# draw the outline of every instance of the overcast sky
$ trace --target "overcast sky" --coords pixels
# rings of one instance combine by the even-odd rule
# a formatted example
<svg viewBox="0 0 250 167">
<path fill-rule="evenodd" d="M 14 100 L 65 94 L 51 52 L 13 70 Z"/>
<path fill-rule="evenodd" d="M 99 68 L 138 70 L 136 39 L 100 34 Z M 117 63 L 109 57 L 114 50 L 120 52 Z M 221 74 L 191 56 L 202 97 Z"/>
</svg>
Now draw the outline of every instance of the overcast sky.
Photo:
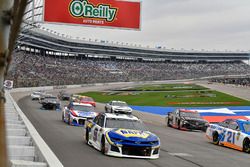
<svg viewBox="0 0 250 167">
<path fill-rule="evenodd" d="M 189 50 L 193 49 L 198 50 L 204 49 L 207 50 L 229 50 L 233 51 L 240 50 L 250 50 L 250 0 L 142 0 L 142 20 L 141 31 L 113 29 L 99 28 L 94 28 L 79 26 L 45 25 L 49 28 L 61 33 L 67 34 L 76 37 L 82 37 L 102 40 L 117 41 L 127 43 L 140 44 L 144 46 L 150 45 L 151 47 L 160 46 L 170 49 L 172 48 L 179 49 L 183 48 Z"/>
</svg>

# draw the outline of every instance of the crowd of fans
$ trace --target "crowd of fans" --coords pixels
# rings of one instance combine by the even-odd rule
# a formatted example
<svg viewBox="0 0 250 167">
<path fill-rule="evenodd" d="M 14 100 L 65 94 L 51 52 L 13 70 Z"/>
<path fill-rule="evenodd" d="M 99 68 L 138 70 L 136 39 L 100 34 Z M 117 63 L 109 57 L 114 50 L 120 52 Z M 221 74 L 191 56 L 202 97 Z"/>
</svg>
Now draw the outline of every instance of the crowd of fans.
<svg viewBox="0 0 250 167">
<path fill-rule="evenodd" d="M 226 84 L 232 84 L 238 86 L 250 87 L 250 76 L 245 76 L 247 77 L 241 77 L 233 78 L 235 77 L 226 78 L 228 77 L 220 78 L 215 78 L 211 79 L 211 82 L 214 82 Z"/>
<path fill-rule="evenodd" d="M 81 60 L 71 57 L 63 57 L 59 58 L 54 56 L 42 56 L 38 54 L 30 53 L 20 51 L 13 54 L 13 61 L 8 73 L 7 79 L 14 81 L 14 87 L 21 87 L 43 86 L 56 85 L 71 85 L 75 84 L 98 83 L 115 82 L 138 81 L 166 80 L 187 79 L 205 77 L 219 75 L 231 75 L 246 74 L 250 72 L 250 66 L 244 63 L 238 62 L 222 63 L 214 63 L 196 62 L 192 63 L 178 62 L 144 62 L 120 60 L 89 59 L 86 58 Z"/>
</svg>

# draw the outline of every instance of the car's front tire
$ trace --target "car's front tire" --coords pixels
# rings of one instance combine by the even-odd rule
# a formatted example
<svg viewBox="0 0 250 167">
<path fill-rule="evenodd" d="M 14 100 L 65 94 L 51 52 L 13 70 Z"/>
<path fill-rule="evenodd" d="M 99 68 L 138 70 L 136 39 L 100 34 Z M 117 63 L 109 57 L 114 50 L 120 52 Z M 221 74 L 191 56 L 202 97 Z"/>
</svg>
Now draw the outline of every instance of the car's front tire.
<svg viewBox="0 0 250 167">
<path fill-rule="evenodd" d="M 87 146 L 89 143 L 89 132 L 87 128 L 86 129 L 85 139 Z"/>
<path fill-rule="evenodd" d="M 64 118 L 64 112 L 62 112 L 62 121 L 64 122 L 65 121 Z"/>
<path fill-rule="evenodd" d="M 250 141 L 247 137 L 245 140 L 244 138 L 243 145 L 243 151 L 247 153 L 250 153 Z"/>
<path fill-rule="evenodd" d="M 181 121 L 179 119 L 177 123 L 177 127 L 180 131 L 181 125 Z"/>
<path fill-rule="evenodd" d="M 170 121 L 169 117 L 166 117 L 166 122 L 168 127 L 171 127 L 170 122 Z"/>
<path fill-rule="evenodd" d="M 216 146 L 217 145 L 219 144 L 219 136 L 218 132 L 214 132 L 212 136 L 213 142 Z"/>
<path fill-rule="evenodd" d="M 70 120 L 70 114 L 68 117 L 68 125 L 71 125 Z"/>
<path fill-rule="evenodd" d="M 101 153 L 104 154 L 105 154 L 105 139 L 103 135 L 101 142 Z"/>
</svg>

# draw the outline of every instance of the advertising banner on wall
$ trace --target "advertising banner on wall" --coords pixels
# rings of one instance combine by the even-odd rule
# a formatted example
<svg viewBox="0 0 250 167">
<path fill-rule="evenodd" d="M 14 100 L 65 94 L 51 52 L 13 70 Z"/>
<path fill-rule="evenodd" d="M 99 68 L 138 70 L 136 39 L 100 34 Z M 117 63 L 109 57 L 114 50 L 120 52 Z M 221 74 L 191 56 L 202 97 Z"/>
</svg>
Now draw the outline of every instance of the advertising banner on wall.
<svg viewBox="0 0 250 167">
<path fill-rule="evenodd" d="M 140 19 L 141 3 L 140 1 L 122 0 L 62 0 L 44 0 L 44 22 L 55 23 L 71 24 L 84 25 L 106 27 L 133 29 L 140 30 Z"/>
<path fill-rule="evenodd" d="M 11 80 L 5 80 L 4 83 L 4 87 L 7 89 L 12 89 L 13 87 L 13 81 Z"/>
</svg>

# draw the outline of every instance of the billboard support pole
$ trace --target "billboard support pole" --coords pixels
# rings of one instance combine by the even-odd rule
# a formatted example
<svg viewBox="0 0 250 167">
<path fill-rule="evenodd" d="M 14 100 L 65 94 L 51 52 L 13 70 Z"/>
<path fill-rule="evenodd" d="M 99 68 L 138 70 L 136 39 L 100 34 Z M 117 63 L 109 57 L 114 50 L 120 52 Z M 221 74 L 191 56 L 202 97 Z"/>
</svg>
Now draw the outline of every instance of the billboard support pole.
<svg viewBox="0 0 250 167">
<path fill-rule="evenodd" d="M 34 24 L 34 16 L 35 4 L 35 0 L 32 0 L 32 24 Z"/>
<path fill-rule="evenodd" d="M 7 167 L 8 163 L 7 151 L 6 136 L 5 120 L 5 116 L 4 111 L 5 113 L 4 106 L 5 100 L 4 91 L 4 87 L 3 82 L 4 84 L 4 75 L 6 67 L 6 63 L 8 54 L 8 46 L 10 27 L 11 13 L 11 9 L 13 2 L 12 0 L 0 0 L 0 166 L 3 167 Z"/>
</svg>

